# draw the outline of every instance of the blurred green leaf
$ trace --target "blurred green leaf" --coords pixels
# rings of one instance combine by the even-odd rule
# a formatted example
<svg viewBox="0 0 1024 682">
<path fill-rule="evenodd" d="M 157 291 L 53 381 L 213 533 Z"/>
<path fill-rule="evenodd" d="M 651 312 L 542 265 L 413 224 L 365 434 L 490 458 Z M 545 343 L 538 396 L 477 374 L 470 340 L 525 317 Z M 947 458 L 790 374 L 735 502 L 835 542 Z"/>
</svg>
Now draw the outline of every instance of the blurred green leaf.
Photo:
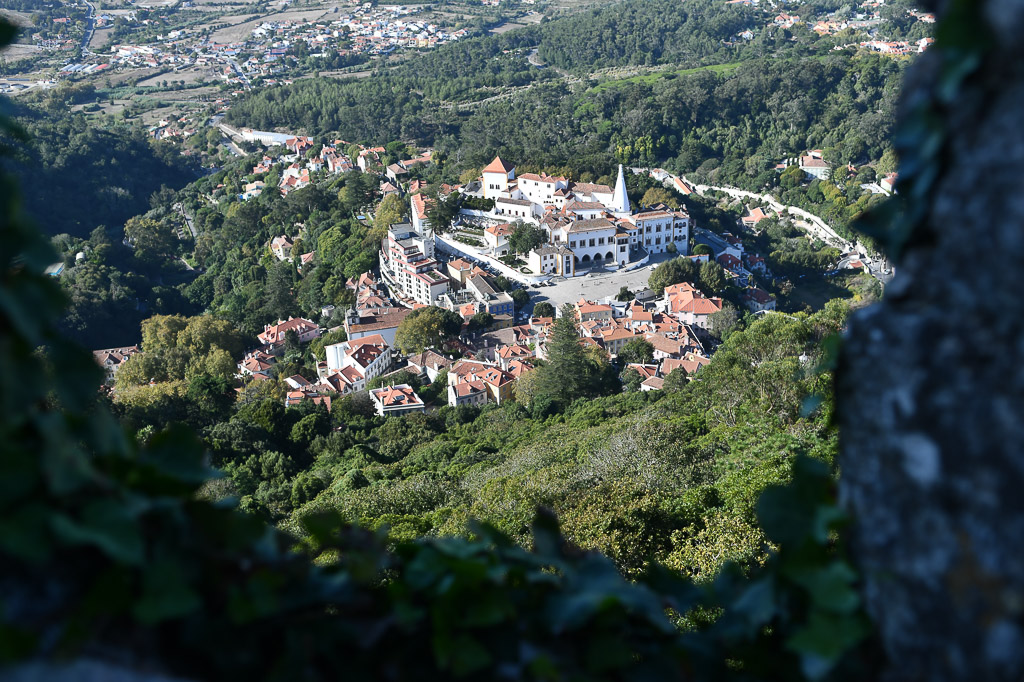
<svg viewBox="0 0 1024 682">
<path fill-rule="evenodd" d="M 62 514 L 57 514 L 52 519 L 53 529 L 58 536 L 66 542 L 74 544 L 90 544 L 100 549 L 114 560 L 132 564 L 140 564 L 143 559 L 143 542 L 137 518 L 127 506 L 117 500 L 109 499 L 103 499 L 87 503 L 78 519 Z"/>
<path fill-rule="evenodd" d="M 151 625 L 169 619 L 184 616 L 200 608 L 202 603 L 199 597 L 189 585 L 182 566 L 177 560 L 161 559 L 147 565 L 143 574 L 142 595 L 133 608 L 133 613 L 143 623 Z"/>
</svg>

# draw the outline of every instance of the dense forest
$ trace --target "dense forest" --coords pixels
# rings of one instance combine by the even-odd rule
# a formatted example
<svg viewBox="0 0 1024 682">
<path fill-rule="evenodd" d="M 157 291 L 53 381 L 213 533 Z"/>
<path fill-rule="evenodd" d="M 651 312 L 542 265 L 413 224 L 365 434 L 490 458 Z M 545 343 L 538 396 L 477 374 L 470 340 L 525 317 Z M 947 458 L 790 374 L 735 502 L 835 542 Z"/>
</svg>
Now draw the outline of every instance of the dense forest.
<svg viewBox="0 0 1024 682">
<path fill-rule="evenodd" d="M 280 129 L 379 144 L 396 140 L 436 147 L 449 180 L 487 163 L 496 153 L 521 165 L 561 168 L 577 177 L 589 172 L 603 174 L 616 162 L 642 166 L 661 166 L 703 182 L 776 192 L 782 201 L 815 211 L 847 235 L 849 223 L 871 203 L 859 186 L 895 169 L 890 133 L 903 71 L 909 62 L 850 48 L 834 50 L 841 37 L 821 37 L 800 26 L 789 30 L 769 26 L 749 41 L 729 40 L 739 28 L 771 19 L 755 9 L 717 3 L 626 2 L 526 29 L 444 46 L 416 63 L 377 73 L 371 81 L 310 79 L 285 87 L 264 89 L 243 99 L 229 111 L 230 121 L 263 129 Z M 807 185 L 774 169 L 776 165 L 810 149 L 820 149 L 836 173 L 829 183 Z M 894 35 L 926 30 L 900 4 L 887 9 L 885 29 Z M 586 76 L 602 66 L 632 67 L 669 64 L 667 70 L 595 80 Z M 557 77 L 553 69 L 536 69 L 525 58 L 533 46 L 547 62 L 580 75 Z M 841 168 L 849 165 L 858 170 L 848 176 Z"/>
<path fill-rule="evenodd" d="M 836 301 L 814 315 L 772 316 L 736 326 L 695 382 L 667 380 L 665 392 L 624 392 L 605 356 L 583 353 L 570 317 L 559 319 L 568 340 L 565 355 L 553 349 L 534 380 L 517 387 L 519 400 L 502 406 L 442 408 L 425 414 L 386 419 L 375 416 L 365 394 L 335 401 L 331 410 L 308 403 L 285 409 L 283 377 L 294 372 L 310 375 L 306 354 L 322 355 L 322 349 L 289 348 L 273 380 L 249 385 L 236 401 L 229 394 L 235 359 L 247 341 L 228 324 L 211 316 L 151 318 L 143 324 L 143 354 L 134 356 L 118 374 L 118 395 L 112 407 L 126 425 L 145 438 L 173 423 L 186 423 L 197 429 L 226 478 L 211 482 L 205 493 L 213 498 L 239 497 L 243 508 L 303 537 L 302 519 L 316 512 L 336 510 L 351 522 L 376 530 L 386 527 L 393 540 L 468 534 L 471 519 L 482 519 L 519 542 L 527 542 L 533 510 L 539 503 L 557 511 L 568 538 L 578 546 L 607 554 L 627 576 L 641 573 L 653 560 L 702 579 L 712 578 L 725 561 L 762 561 L 766 541 L 757 526 L 754 503 L 765 486 L 785 481 L 794 458 L 802 453 L 831 463 L 837 443 L 829 430 L 829 375 L 821 371 L 823 340 L 844 326 L 848 305 Z M 413 382 L 426 400 L 444 394 L 444 375 L 429 385 Z M 589 368 L 560 377 L 567 366 Z"/>
<path fill-rule="evenodd" d="M 128 219 L 149 209 L 151 196 L 164 186 L 179 189 L 197 177 L 198 167 L 173 144 L 152 142 L 138 125 L 109 123 L 101 125 L 71 110 L 72 105 L 96 98 L 92 86 L 61 86 L 32 101 L 20 102 L 12 111 L 12 119 L 23 131 L 23 142 L 15 146 L 13 154 L 5 163 L 19 181 L 28 215 L 49 235 L 64 234 L 85 238 L 98 226 L 119 230 Z"/>
<path fill-rule="evenodd" d="M 712 183 L 735 185 L 747 189 L 777 191 L 782 201 L 816 210 L 842 230 L 865 208 L 870 197 L 861 195 L 859 184 L 896 167 L 888 136 L 905 63 L 876 55 L 833 54 L 823 59 L 758 59 L 745 62 L 725 77 L 709 71 L 642 81 L 624 81 L 613 88 L 592 88 L 568 94 L 561 83 L 540 84 L 502 100 L 482 104 L 471 111 L 453 116 L 404 89 L 393 95 L 356 83 L 313 80 L 260 93 L 232 108 L 232 119 L 263 128 L 280 127 L 375 142 L 408 139 L 435 146 L 450 178 L 457 178 L 463 170 L 484 166 L 496 153 L 521 165 L 563 168 L 577 177 L 587 172 L 605 173 L 616 162 L 645 166 L 658 165 Z M 817 183 L 809 190 L 798 180 L 776 172 L 774 165 L 809 148 L 822 148 L 828 161 L 837 166 L 876 163 L 863 180 L 846 183 L 840 174 L 832 184 L 845 187 L 826 196 Z"/>
<path fill-rule="evenodd" d="M 737 34 L 756 25 L 763 13 L 748 6 L 728 6 L 713 0 L 699 0 L 683 3 L 655 0 L 642 2 L 629 1 L 545 25 L 538 36 L 539 53 L 545 62 L 578 74 L 587 74 L 604 67 L 617 66 L 672 64 L 689 67 L 729 62 L 760 51 L 759 46 L 735 47 L 730 44 Z"/>
</svg>

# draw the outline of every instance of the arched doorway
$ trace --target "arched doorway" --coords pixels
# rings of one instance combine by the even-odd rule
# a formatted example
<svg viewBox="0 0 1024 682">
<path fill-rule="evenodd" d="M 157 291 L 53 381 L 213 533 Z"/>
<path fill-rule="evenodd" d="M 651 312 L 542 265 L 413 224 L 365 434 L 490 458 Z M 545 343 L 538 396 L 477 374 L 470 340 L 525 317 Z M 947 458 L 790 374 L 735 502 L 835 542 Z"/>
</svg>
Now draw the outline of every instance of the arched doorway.
<svg viewBox="0 0 1024 682">
<path fill-rule="evenodd" d="M 607 261 L 613 261 L 614 259 L 614 255 L 612 251 L 609 251 L 606 256 Z"/>
<path fill-rule="evenodd" d="M 590 258 L 589 254 L 585 254 L 580 261 L 582 265 L 583 264 L 587 264 L 590 263 Z"/>
</svg>

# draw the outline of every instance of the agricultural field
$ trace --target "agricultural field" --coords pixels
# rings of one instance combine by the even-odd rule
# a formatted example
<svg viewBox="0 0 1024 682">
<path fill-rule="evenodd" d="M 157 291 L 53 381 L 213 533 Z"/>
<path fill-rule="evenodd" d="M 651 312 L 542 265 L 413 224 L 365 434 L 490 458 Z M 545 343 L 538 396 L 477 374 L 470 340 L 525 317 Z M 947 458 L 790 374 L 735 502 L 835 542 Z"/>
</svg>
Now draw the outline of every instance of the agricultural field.
<svg viewBox="0 0 1024 682">
<path fill-rule="evenodd" d="M 274 13 L 255 17 L 234 25 L 214 31 L 210 39 L 216 43 L 228 43 L 241 42 L 248 38 L 254 29 L 264 22 L 305 22 L 317 20 L 328 14 L 332 8 L 330 4 L 323 7 L 310 10 L 294 10 Z M 223 23 L 231 17 L 223 17 L 217 23 Z"/>
<path fill-rule="evenodd" d="M 167 73 L 158 74 L 144 80 L 137 82 L 137 87 L 168 87 L 164 84 L 180 84 L 185 86 L 189 86 L 201 81 L 214 81 L 217 77 L 217 70 L 212 68 L 187 68 Z"/>
<path fill-rule="evenodd" d="M 43 51 L 34 45 L 14 43 L 0 51 L 0 60 L 14 62 L 41 55 Z"/>
</svg>

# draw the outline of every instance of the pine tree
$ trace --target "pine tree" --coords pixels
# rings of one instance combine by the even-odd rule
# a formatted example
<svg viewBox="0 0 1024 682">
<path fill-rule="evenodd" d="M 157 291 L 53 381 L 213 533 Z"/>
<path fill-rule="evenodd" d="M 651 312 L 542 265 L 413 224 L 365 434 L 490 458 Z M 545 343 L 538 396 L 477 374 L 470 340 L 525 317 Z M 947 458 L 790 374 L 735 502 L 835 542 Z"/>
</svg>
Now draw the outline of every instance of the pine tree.
<svg viewBox="0 0 1024 682">
<path fill-rule="evenodd" d="M 546 352 L 548 364 L 538 370 L 536 394 L 545 396 L 551 400 L 566 404 L 577 398 L 588 395 L 592 370 L 583 348 L 580 344 L 574 309 L 570 304 L 562 308 L 562 316 L 555 321 L 550 330 L 546 346 Z"/>
</svg>

